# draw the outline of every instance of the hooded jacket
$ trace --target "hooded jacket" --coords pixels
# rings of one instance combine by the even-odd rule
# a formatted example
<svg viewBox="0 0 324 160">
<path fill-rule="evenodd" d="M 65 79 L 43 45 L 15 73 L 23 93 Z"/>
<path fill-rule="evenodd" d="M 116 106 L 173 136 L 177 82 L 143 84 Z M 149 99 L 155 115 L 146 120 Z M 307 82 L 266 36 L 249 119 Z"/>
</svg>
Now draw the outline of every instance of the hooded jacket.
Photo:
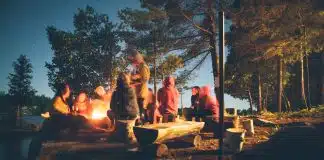
<svg viewBox="0 0 324 160">
<path fill-rule="evenodd" d="M 158 99 L 160 106 L 160 112 L 163 114 L 172 114 L 176 115 L 178 112 L 179 93 L 177 89 L 175 87 L 175 81 L 173 77 L 168 77 L 164 80 L 163 85 L 163 87 L 159 90 L 158 95 Z"/>
</svg>

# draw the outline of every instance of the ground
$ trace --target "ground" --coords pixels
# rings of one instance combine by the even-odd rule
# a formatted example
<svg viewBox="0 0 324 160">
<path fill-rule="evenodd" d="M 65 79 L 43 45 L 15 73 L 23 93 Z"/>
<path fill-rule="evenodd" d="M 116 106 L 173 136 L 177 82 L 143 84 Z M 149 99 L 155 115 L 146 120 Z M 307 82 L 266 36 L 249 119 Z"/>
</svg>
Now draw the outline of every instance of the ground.
<svg viewBox="0 0 324 160">
<path fill-rule="evenodd" d="M 324 149 L 324 115 L 316 113 L 317 114 L 307 115 L 290 114 L 288 115 L 274 115 L 264 114 L 258 117 L 275 122 L 275 125 L 269 126 L 255 126 L 255 134 L 251 137 L 246 137 L 244 145 L 243 152 L 235 155 L 227 154 L 224 159 L 306 159 L 321 159 Z M 44 147 L 42 159 L 76 159 L 85 160 L 130 159 L 216 159 L 217 156 L 215 150 L 218 149 L 218 139 L 213 138 L 213 134 L 209 132 L 203 132 L 200 134 L 202 137 L 202 141 L 198 147 L 193 147 L 185 143 L 177 141 L 171 141 L 167 143 L 169 150 L 169 154 L 162 158 L 154 158 L 140 152 L 130 152 L 126 150 L 127 146 L 122 143 L 110 143 L 105 139 L 101 139 L 99 138 L 97 142 L 65 142 L 47 143 Z M 248 118 L 257 118 L 255 117 L 241 117 L 241 121 Z"/>
</svg>

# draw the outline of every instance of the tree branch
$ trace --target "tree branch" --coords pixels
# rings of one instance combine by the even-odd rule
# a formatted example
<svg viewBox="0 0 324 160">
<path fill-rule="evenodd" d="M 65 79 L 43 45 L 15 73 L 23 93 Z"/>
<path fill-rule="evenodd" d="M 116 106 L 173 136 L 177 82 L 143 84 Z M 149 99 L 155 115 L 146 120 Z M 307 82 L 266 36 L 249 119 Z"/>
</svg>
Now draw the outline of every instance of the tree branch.
<svg viewBox="0 0 324 160">
<path fill-rule="evenodd" d="M 202 27 L 201 27 L 195 23 L 194 23 L 192 19 L 190 19 L 190 17 L 186 15 L 182 10 L 181 13 L 188 21 L 190 21 L 193 25 L 193 26 L 200 30 L 209 34 L 213 34 L 212 33 Z"/>
<path fill-rule="evenodd" d="M 206 59 L 209 54 L 208 52 L 200 61 L 193 69 L 189 71 L 189 73 L 182 79 L 185 79 L 189 77 L 193 71 L 199 67 Z"/>
</svg>

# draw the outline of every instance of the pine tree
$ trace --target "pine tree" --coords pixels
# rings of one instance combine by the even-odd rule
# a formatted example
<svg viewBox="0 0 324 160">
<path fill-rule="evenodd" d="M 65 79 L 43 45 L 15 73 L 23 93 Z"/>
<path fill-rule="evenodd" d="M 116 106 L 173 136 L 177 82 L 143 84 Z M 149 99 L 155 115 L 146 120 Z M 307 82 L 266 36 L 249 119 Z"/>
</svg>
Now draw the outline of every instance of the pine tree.
<svg viewBox="0 0 324 160">
<path fill-rule="evenodd" d="M 30 102 L 32 97 L 35 95 L 36 91 L 31 85 L 32 75 L 32 65 L 30 61 L 26 55 L 20 55 L 18 59 L 14 62 L 13 63 L 14 72 L 9 74 L 8 78 L 9 80 L 9 89 L 8 94 L 13 98 L 12 101 L 14 106 L 14 110 L 18 119 L 21 115 L 21 109 L 23 106 L 27 106 Z"/>
</svg>

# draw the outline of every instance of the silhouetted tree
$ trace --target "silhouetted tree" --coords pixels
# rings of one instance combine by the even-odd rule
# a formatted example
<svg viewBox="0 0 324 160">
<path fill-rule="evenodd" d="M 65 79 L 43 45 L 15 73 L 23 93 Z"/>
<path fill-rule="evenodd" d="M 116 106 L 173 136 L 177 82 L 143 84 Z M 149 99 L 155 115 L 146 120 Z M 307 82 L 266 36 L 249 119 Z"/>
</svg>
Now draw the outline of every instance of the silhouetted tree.
<svg viewBox="0 0 324 160">
<path fill-rule="evenodd" d="M 21 115 L 21 109 L 23 106 L 27 106 L 31 99 L 35 94 L 36 92 L 31 85 L 32 75 L 32 65 L 30 61 L 26 55 L 20 55 L 18 59 L 15 61 L 13 63 L 14 72 L 9 74 L 8 78 L 9 80 L 9 89 L 8 94 L 11 96 L 12 100 L 11 100 L 14 107 L 13 110 L 15 114 L 16 112 L 17 118 Z"/>
</svg>

